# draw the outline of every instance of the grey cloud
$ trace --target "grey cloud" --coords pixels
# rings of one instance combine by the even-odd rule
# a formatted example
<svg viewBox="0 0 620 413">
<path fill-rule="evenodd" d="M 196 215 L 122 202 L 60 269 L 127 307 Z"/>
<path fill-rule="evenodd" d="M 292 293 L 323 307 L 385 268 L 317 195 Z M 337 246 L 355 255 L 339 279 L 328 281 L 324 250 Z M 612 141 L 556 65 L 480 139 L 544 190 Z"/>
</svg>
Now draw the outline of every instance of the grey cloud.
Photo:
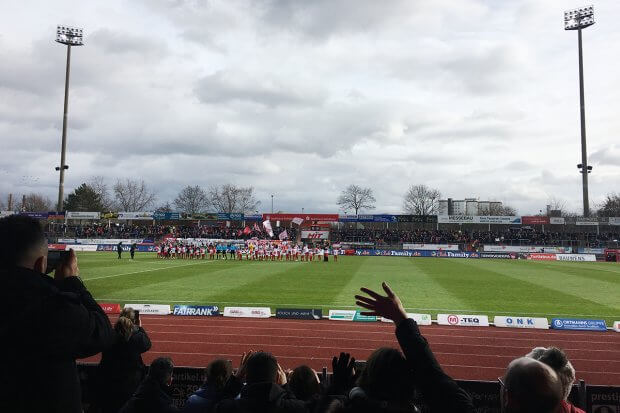
<svg viewBox="0 0 620 413">
<path fill-rule="evenodd" d="M 244 75 L 221 71 L 218 71 L 199 80 L 196 85 L 195 90 L 196 95 L 201 102 L 217 104 L 238 101 L 245 101 L 272 107 L 287 105 L 321 105 L 325 99 L 325 95 L 319 91 L 302 88 L 298 85 L 286 85 L 276 79 L 267 76 L 261 77 L 248 78 Z"/>
<path fill-rule="evenodd" d="M 598 150 L 593 153 L 590 157 L 591 163 L 597 163 L 601 165 L 620 166 L 620 145 L 613 144 L 606 147 Z"/>
</svg>

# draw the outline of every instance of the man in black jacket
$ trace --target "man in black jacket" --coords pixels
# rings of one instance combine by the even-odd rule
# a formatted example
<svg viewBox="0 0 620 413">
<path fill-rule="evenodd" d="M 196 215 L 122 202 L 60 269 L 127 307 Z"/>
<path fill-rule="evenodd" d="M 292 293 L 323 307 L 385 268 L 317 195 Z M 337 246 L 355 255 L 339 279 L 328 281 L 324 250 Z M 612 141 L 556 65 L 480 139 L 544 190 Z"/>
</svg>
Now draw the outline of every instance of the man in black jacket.
<svg viewBox="0 0 620 413">
<path fill-rule="evenodd" d="M 388 296 L 383 296 L 367 288 L 360 289 L 370 297 L 356 295 L 356 304 L 369 310 L 362 315 L 381 316 L 394 321 L 396 328 L 396 335 L 401 348 L 413 372 L 415 385 L 422 395 L 425 404 L 434 412 L 468 413 L 473 411 L 474 407 L 470 396 L 458 386 L 456 382 L 444 372 L 434 356 L 426 340 L 421 334 L 415 321 L 407 318 L 407 314 L 399 298 L 393 292 L 385 282 L 381 285 Z"/>
<path fill-rule="evenodd" d="M 172 398 L 169 393 L 173 375 L 173 364 L 171 359 L 166 357 L 162 357 L 156 359 L 151 363 L 147 377 L 140 385 L 132 397 L 118 413 L 174 413 L 180 411 L 173 405 Z"/>
<path fill-rule="evenodd" d="M 108 317 L 94 300 L 78 276 L 79 272 L 76 256 L 73 250 L 56 269 L 53 279 L 45 274 L 47 265 L 47 241 L 38 221 L 24 216 L 10 216 L 0 220 L 0 301 L 8 311 L 0 325 L 0 353 L 4 358 L 3 365 L 0 369 L 0 412 L 26 412 L 37 411 L 70 413 L 82 411 L 80 386 L 75 360 L 97 354 L 111 342 L 112 330 Z"/>
<path fill-rule="evenodd" d="M 307 413 L 308 409 L 305 402 L 297 399 L 283 387 L 286 383 L 286 376 L 273 355 L 265 352 L 256 352 L 249 357 L 246 364 L 239 370 L 246 370 L 246 384 L 241 390 L 239 398 L 224 400 L 217 405 L 214 412 L 221 413 Z M 243 373 L 231 378 L 239 380 L 243 378 Z"/>
</svg>

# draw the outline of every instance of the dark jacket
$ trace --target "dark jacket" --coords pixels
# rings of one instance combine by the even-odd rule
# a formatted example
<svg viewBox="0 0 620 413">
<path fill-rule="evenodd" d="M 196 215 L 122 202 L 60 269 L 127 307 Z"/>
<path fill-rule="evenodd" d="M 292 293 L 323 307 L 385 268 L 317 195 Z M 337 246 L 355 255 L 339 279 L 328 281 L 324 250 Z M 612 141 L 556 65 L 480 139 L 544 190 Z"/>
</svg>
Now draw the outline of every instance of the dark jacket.
<svg viewBox="0 0 620 413">
<path fill-rule="evenodd" d="M 306 413 L 309 411 L 304 402 L 295 398 L 293 394 L 277 384 L 269 382 L 260 382 L 244 386 L 238 399 L 230 399 L 224 400 L 217 405 L 214 411 L 218 413 Z"/>
<path fill-rule="evenodd" d="M 172 398 L 168 393 L 168 389 L 161 385 L 155 380 L 148 376 L 140 385 L 135 393 L 118 413 L 172 413 L 180 411 L 172 404 Z"/>
<path fill-rule="evenodd" d="M 78 277 L 70 277 L 58 282 L 46 275 L 25 268 L 16 268 L 0 272 L 0 301 L 7 311 L 0 325 L 0 353 L 4 358 L 0 374 L 0 412 L 23 412 L 37 411 L 69 413 L 81 411 L 81 393 L 75 359 L 95 355 L 111 343 L 113 331 L 108 318 Z"/>
<path fill-rule="evenodd" d="M 134 393 L 144 378 L 145 374 L 145 368 L 141 354 L 151 349 L 151 341 L 143 328 L 137 327 L 127 342 L 123 336 L 115 332 L 115 339 L 114 344 L 103 352 L 98 371 L 99 391 L 99 402 L 104 412 L 117 412 Z"/>
<path fill-rule="evenodd" d="M 425 338 L 421 335 L 416 322 L 410 318 L 397 325 L 396 336 L 403 352 L 414 373 L 414 380 L 416 388 L 420 391 L 423 397 L 424 404 L 429 407 L 431 412 L 449 412 L 454 413 L 473 412 L 474 408 L 471 398 L 455 381 L 444 372 L 435 358 Z"/>
<path fill-rule="evenodd" d="M 208 413 L 212 411 L 215 406 L 222 398 L 222 392 L 207 384 L 200 388 L 189 397 L 183 409 L 183 413 Z"/>
</svg>

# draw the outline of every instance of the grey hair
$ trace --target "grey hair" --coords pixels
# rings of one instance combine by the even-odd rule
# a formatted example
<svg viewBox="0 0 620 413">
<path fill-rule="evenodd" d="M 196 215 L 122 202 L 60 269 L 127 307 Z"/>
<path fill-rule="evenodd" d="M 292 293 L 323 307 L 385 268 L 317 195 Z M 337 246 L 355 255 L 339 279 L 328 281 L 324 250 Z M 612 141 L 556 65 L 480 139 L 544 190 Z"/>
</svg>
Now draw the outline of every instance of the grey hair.
<svg viewBox="0 0 620 413">
<path fill-rule="evenodd" d="M 543 347 L 536 347 L 531 352 L 526 355 L 526 357 L 540 361 L 550 366 L 557 373 L 562 385 L 564 396 L 564 400 L 566 400 L 570 394 L 576 376 L 574 368 L 563 351 L 555 347 L 551 347 L 547 348 Z"/>
</svg>

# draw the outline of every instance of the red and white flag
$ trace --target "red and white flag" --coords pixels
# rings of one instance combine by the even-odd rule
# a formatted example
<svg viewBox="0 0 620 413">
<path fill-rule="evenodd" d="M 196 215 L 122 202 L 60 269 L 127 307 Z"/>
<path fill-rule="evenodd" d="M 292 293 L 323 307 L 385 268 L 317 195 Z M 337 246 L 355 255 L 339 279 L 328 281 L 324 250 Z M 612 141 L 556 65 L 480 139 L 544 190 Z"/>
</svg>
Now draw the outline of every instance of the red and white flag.
<svg viewBox="0 0 620 413">
<path fill-rule="evenodd" d="M 243 234 L 247 235 L 251 233 L 251 230 L 249 226 L 246 226 L 243 231 Z"/>
<path fill-rule="evenodd" d="M 261 228 L 256 224 L 258 223 L 254 223 L 253 230 L 257 232 L 262 232 Z"/>
<path fill-rule="evenodd" d="M 303 219 L 299 217 L 296 217 L 292 219 L 292 222 L 298 225 L 301 225 L 302 224 L 304 220 Z"/>
<path fill-rule="evenodd" d="M 263 222 L 263 226 L 270 237 L 273 237 L 274 235 L 273 230 L 271 224 L 269 220 L 267 220 Z"/>
<path fill-rule="evenodd" d="M 284 231 L 279 234 L 279 239 L 282 241 L 286 240 L 287 238 L 288 240 L 288 236 L 286 228 Z"/>
</svg>

